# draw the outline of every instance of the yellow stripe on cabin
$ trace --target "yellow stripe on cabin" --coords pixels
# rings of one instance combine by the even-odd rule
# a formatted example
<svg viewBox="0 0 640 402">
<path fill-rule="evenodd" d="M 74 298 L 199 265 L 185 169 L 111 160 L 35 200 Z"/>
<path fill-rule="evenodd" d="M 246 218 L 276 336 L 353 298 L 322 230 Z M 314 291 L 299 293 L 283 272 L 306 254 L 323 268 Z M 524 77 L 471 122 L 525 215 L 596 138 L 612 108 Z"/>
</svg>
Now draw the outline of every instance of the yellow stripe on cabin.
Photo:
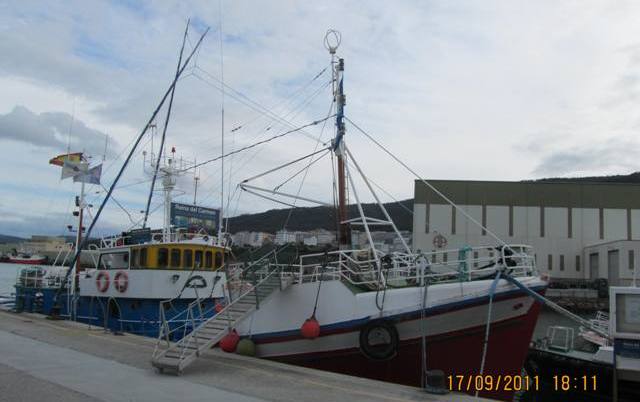
<svg viewBox="0 0 640 402">
<path fill-rule="evenodd" d="M 131 247 L 131 258 L 130 265 L 132 269 L 178 269 L 189 270 L 193 269 L 200 270 L 216 270 L 221 268 L 224 263 L 224 248 L 214 246 L 178 243 L 165 243 L 161 244 L 144 245 Z"/>
</svg>

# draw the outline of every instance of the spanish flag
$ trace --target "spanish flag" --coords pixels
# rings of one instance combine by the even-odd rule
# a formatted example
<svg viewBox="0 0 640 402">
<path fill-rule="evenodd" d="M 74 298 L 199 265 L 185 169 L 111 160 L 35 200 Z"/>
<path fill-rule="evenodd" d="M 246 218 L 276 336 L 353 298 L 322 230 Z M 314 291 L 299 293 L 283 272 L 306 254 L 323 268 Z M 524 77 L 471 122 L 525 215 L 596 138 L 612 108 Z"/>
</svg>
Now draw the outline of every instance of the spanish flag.
<svg viewBox="0 0 640 402">
<path fill-rule="evenodd" d="M 50 164 L 62 167 L 64 166 L 65 161 L 67 162 L 78 163 L 82 161 L 83 157 L 83 152 L 78 152 L 80 153 L 76 153 L 62 154 L 57 156 L 53 158 L 49 161 Z"/>
</svg>

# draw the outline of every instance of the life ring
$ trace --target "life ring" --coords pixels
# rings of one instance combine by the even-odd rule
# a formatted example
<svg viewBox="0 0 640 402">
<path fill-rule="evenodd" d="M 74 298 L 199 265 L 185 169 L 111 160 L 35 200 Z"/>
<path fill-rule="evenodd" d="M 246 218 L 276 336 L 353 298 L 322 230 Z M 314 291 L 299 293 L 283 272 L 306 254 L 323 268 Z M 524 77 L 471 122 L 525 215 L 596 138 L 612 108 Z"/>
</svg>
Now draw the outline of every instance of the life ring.
<svg viewBox="0 0 640 402">
<path fill-rule="evenodd" d="M 389 321 L 383 320 L 376 320 L 368 322 L 361 330 L 359 336 L 360 350 L 364 356 L 372 360 L 381 361 L 388 360 L 396 356 L 398 352 L 399 342 L 399 337 L 397 329 L 394 324 Z"/>
<path fill-rule="evenodd" d="M 123 293 L 127 290 L 128 286 L 128 276 L 126 272 L 122 271 L 118 271 L 115 275 L 114 278 L 114 282 L 113 280 L 114 287 L 118 292 Z"/>
<path fill-rule="evenodd" d="M 99 292 L 103 293 L 107 291 L 109 287 L 110 281 L 109 274 L 105 271 L 100 271 L 96 277 L 96 287 Z"/>
</svg>

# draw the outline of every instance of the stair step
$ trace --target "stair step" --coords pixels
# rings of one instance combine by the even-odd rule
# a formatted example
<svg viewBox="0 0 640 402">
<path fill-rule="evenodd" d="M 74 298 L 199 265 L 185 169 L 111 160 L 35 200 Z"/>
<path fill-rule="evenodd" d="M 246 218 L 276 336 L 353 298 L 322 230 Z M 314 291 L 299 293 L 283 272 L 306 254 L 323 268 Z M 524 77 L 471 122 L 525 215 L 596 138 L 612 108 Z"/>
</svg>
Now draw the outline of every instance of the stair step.
<svg viewBox="0 0 640 402">
<path fill-rule="evenodd" d="M 223 330 L 227 328 L 229 324 L 217 321 L 212 321 L 202 326 L 201 328 L 205 328 L 211 330 Z"/>
<path fill-rule="evenodd" d="M 198 348 L 195 344 L 195 342 L 191 342 L 188 344 L 179 344 L 175 347 L 179 350 L 185 349 L 192 350 L 197 350 Z"/>
</svg>

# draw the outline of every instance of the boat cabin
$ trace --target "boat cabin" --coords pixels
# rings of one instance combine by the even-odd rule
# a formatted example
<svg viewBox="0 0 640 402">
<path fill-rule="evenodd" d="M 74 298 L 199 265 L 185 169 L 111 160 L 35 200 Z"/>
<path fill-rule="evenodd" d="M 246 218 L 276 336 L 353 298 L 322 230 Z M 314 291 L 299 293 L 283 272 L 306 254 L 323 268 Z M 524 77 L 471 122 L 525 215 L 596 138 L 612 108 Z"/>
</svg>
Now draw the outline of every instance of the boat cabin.
<svg viewBox="0 0 640 402">
<path fill-rule="evenodd" d="M 161 243 L 159 244 L 144 244 L 132 246 L 117 247 L 101 252 L 98 261 L 98 269 L 144 269 L 199 270 L 212 271 L 220 269 L 224 263 L 224 247 L 193 243 Z"/>
</svg>

